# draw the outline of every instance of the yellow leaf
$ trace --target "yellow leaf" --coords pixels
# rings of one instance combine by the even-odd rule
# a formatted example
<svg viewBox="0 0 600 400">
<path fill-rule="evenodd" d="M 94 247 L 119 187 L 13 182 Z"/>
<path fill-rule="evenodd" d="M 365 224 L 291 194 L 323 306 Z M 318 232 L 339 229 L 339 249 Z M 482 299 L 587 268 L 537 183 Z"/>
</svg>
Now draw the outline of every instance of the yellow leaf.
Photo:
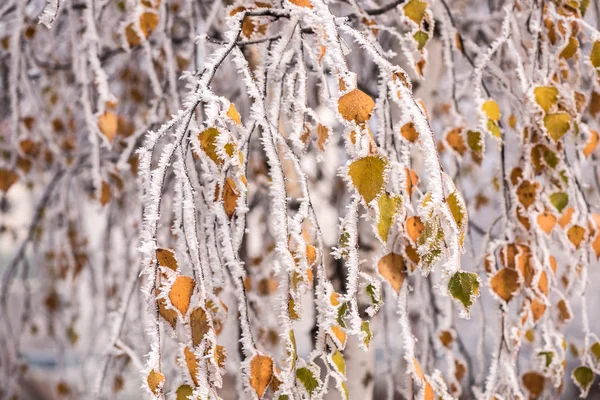
<svg viewBox="0 0 600 400">
<path fill-rule="evenodd" d="M 147 383 L 152 393 L 157 394 L 161 392 L 164 385 L 165 378 L 163 374 L 160 372 L 153 369 L 154 370 L 151 370 L 147 378 Z"/>
<path fill-rule="evenodd" d="M 228 108 L 227 115 L 228 117 L 237 124 L 240 125 L 241 123 L 241 117 L 233 103 L 230 103 L 229 110 Z"/>
<path fill-rule="evenodd" d="M 379 217 L 378 232 L 381 239 L 384 243 L 387 242 L 387 238 L 391 227 L 400 210 L 402 199 L 400 196 L 391 196 L 387 193 L 383 193 L 378 199 Z"/>
<path fill-rule="evenodd" d="M 107 138 L 111 142 L 112 142 L 117 132 L 118 123 L 117 116 L 113 112 L 107 111 L 98 117 L 98 126 L 100 130 Z"/>
<path fill-rule="evenodd" d="M 420 25 L 424 17 L 427 7 L 427 2 L 420 0 L 410 0 L 403 8 L 404 14 L 418 25 Z"/>
<path fill-rule="evenodd" d="M 460 233 L 460 245 L 462 246 L 464 242 L 464 237 L 467 225 L 467 214 L 466 207 L 463 200 L 461 195 L 456 191 L 449 195 L 447 199 L 447 203 L 458 228 Z"/>
<path fill-rule="evenodd" d="M 182 315 L 185 315 L 189 307 L 191 297 L 195 286 L 195 282 L 191 277 L 185 276 L 180 276 L 176 278 L 176 279 L 169 293 L 169 298 L 174 307 L 178 309 Z"/>
<path fill-rule="evenodd" d="M 558 301 L 557 305 L 559 313 L 559 319 L 563 322 L 567 322 L 571 320 L 572 318 L 572 314 L 570 308 L 564 299 L 562 299 Z"/>
<path fill-rule="evenodd" d="M 482 111 L 486 114 L 489 119 L 495 122 L 496 122 L 500 119 L 501 115 L 501 113 L 498 105 L 495 100 L 490 99 L 486 101 L 485 101 L 482 106 Z"/>
<path fill-rule="evenodd" d="M 539 86 L 534 89 L 534 93 L 535 99 L 539 106 L 547 113 L 549 112 L 551 108 L 555 105 L 558 99 L 558 89 L 552 86 Z"/>
<path fill-rule="evenodd" d="M 376 156 L 368 156 L 356 160 L 351 163 L 348 169 L 348 173 L 355 188 L 368 205 L 385 187 L 385 174 L 388 163 L 387 158 Z"/>
<path fill-rule="evenodd" d="M 549 135 L 553 140 L 558 141 L 570 128 L 570 115 L 564 112 L 558 112 L 560 113 L 549 114 L 544 117 L 544 124 Z"/>
<path fill-rule="evenodd" d="M 514 293 L 518 290 L 520 285 L 519 280 L 519 273 L 515 270 L 506 268 L 502 268 L 493 276 L 490 283 L 493 291 L 502 299 L 506 302 L 509 302 L 513 297 Z"/>
<path fill-rule="evenodd" d="M 597 69 L 600 68 L 600 40 L 596 40 L 593 44 L 592 49 L 590 53 L 590 60 L 593 67 Z"/>
<path fill-rule="evenodd" d="M 344 345 L 345 347 L 347 336 L 343 329 L 336 325 L 332 325 L 334 326 L 331 326 L 331 331 L 343 349 Z"/>
<path fill-rule="evenodd" d="M 490 133 L 495 137 L 500 140 L 502 137 L 500 129 L 497 123 L 497 122 L 494 121 L 490 119 L 488 119 L 487 124 L 487 128 Z"/>
<path fill-rule="evenodd" d="M 206 333 L 208 333 L 210 329 L 206 312 L 203 308 L 199 307 L 191 312 L 190 317 L 191 334 L 192 338 L 192 344 L 197 347 L 202 341 Z"/>
<path fill-rule="evenodd" d="M 212 161 L 219 166 L 223 165 L 224 160 L 221 159 L 217 153 L 217 149 L 216 144 L 217 138 L 220 133 L 217 128 L 212 127 L 202 132 L 198 135 L 198 139 L 200 143 L 201 148 Z"/>
<path fill-rule="evenodd" d="M 354 121 L 358 124 L 362 124 L 368 121 L 375 106 L 373 99 L 370 96 L 358 89 L 355 89 L 340 97 L 338 103 L 338 110 L 344 119 L 350 121 Z"/>
<path fill-rule="evenodd" d="M 381 276 L 383 276 L 397 293 L 399 292 L 404 280 L 405 274 L 405 264 L 404 259 L 401 254 L 390 253 L 380 259 L 378 263 L 378 271 Z"/>
<path fill-rule="evenodd" d="M 420 217 L 416 216 L 411 216 L 406 221 L 406 231 L 409 237 L 412 241 L 416 243 L 419 237 L 424 229 L 424 225 L 421 221 Z"/>
<path fill-rule="evenodd" d="M 343 355 L 340 351 L 336 349 L 334 353 L 331 355 L 331 359 L 333 364 L 339 373 L 344 376 L 346 375 L 346 368 L 345 361 Z"/>
<path fill-rule="evenodd" d="M 250 385 L 254 390 L 259 399 L 264 395 L 266 389 L 273 377 L 273 361 L 271 357 L 259 354 L 257 354 L 252 359 L 250 363 Z"/>
<path fill-rule="evenodd" d="M 566 46 L 564 47 L 559 56 L 560 58 L 569 59 L 574 56 L 579 46 L 579 42 L 575 37 L 571 36 Z"/>
<path fill-rule="evenodd" d="M 157 261 L 160 266 L 166 267 L 176 272 L 178 265 L 173 252 L 166 249 L 160 248 L 156 250 L 156 255 Z"/>
</svg>

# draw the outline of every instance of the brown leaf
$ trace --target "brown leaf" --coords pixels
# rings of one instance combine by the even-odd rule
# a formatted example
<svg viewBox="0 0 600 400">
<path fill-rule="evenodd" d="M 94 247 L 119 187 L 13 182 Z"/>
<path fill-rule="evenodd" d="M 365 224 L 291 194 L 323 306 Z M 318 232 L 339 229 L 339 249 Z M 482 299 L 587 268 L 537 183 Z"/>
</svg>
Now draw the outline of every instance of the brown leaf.
<svg viewBox="0 0 600 400">
<path fill-rule="evenodd" d="M 173 310 L 166 307 L 166 299 L 162 298 L 158 300 L 158 302 L 159 314 L 171 325 L 173 329 L 175 329 L 177 320 L 177 312 Z"/>
<path fill-rule="evenodd" d="M 586 233 L 585 228 L 582 227 L 578 225 L 574 225 L 568 230 L 567 235 L 570 242 L 574 245 L 577 250 L 584 239 Z"/>
<path fill-rule="evenodd" d="M 240 195 L 236 187 L 234 180 L 229 177 L 226 177 L 223 193 L 224 208 L 226 213 L 229 218 L 232 218 L 235 213 L 237 206 L 237 202 Z"/>
<path fill-rule="evenodd" d="M 507 303 L 513 298 L 514 293 L 518 290 L 520 285 L 519 280 L 519 273 L 515 270 L 506 268 L 502 268 L 492 277 L 491 282 L 491 287 L 494 292 Z"/>
<path fill-rule="evenodd" d="M 199 307 L 191 312 L 190 317 L 190 324 L 191 328 L 192 342 L 194 346 L 198 346 L 202 341 L 205 335 L 205 334 L 209 332 L 210 328 L 208 321 L 208 317 L 206 312 L 203 308 Z"/>
<path fill-rule="evenodd" d="M 1 170 L 0 168 L 0 188 L 3 192 L 7 192 L 14 183 L 18 181 L 18 176 L 14 171 L 7 169 L 2 168 Z"/>
<path fill-rule="evenodd" d="M 544 389 L 545 380 L 544 376 L 537 372 L 532 371 L 525 373 L 522 377 L 522 381 L 525 388 L 530 392 L 531 398 L 535 398 L 539 397 L 542 393 Z"/>
<path fill-rule="evenodd" d="M 404 258 L 399 254 L 391 253 L 383 257 L 382 257 L 378 263 L 378 270 L 381 275 L 388 281 L 394 290 L 398 293 L 403 283 L 405 272 L 404 274 L 405 265 Z"/>
<path fill-rule="evenodd" d="M 401 135 L 407 140 L 411 142 L 415 142 L 418 138 L 418 134 L 417 130 L 416 130 L 413 122 L 409 122 L 407 123 L 401 127 Z"/>
<path fill-rule="evenodd" d="M 173 252 L 166 249 L 160 248 L 156 250 L 156 255 L 157 261 L 160 266 L 166 267 L 176 272 L 178 265 Z"/>
<path fill-rule="evenodd" d="M 535 182 L 527 181 L 523 181 L 517 189 L 517 194 L 519 201 L 526 209 L 534 203 L 536 198 L 536 192 L 539 187 L 539 183 L 534 181 Z"/>
</svg>

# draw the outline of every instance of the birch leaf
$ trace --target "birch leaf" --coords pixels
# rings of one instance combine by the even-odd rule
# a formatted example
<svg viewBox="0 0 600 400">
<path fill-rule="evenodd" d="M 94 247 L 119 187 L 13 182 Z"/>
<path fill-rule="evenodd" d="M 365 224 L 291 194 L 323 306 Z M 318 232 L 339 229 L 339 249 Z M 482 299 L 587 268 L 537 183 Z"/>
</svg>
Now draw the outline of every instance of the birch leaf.
<svg viewBox="0 0 600 400">
<path fill-rule="evenodd" d="M 156 255 L 157 261 L 160 266 L 166 267 L 176 272 L 178 265 L 173 252 L 167 249 L 160 248 L 156 250 Z"/>
<path fill-rule="evenodd" d="M 415 127 L 413 122 L 408 122 L 401 127 L 401 135 L 407 140 L 411 142 L 415 142 L 417 140 L 419 135 Z"/>
<path fill-rule="evenodd" d="M 194 385 L 198 386 L 197 372 L 198 374 L 198 365 L 193 351 L 192 351 L 186 346 L 184 349 L 184 355 L 186 364 Z"/>
<path fill-rule="evenodd" d="M 217 149 L 216 144 L 217 138 L 220 133 L 218 129 L 214 127 L 211 127 L 202 132 L 198 135 L 198 139 L 200 143 L 201 148 L 206 154 L 216 165 L 220 166 L 223 164 L 223 160 L 218 156 L 216 149 Z"/>
<path fill-rule="evenodd" d="M 224 208 L 227 215 L 231 220 L 237 208 L 237 202 L 240 195 L 236 187 L 235 181 L 232 178 L 228 177 L 225 179 L 225 183 L 223 191 L 223 196 Z"/>
<path fill-rule="evenodd" d="M 450 279 L 448 283 L 448 288 L 451 295 L 457 300 L 461 302 L 467 311 L 469 310 L 475 298 L 479 296 L 479 277 L 474 273 L 462 271 L 457 271 Z"/>
<path fill-rule="evenodd" d="M 570 121 L 571 119 L 568 113 L 562 112 L 558 112 L 560 113 L 548 114 L 544 118 L 544 125 L 550 137 L 555 141 L 557 141 L 564 136 L 570 127 Z"/>
<path fill-rule="evenodd" d="M 595 376 L 593 371 L 589 367 L 585 366 L 580 366 L 574 369 L 571 376 L 575 384 L 581 391 L 580 397 L 587 397 L 588 392 L 594 380 Z"/>
<path fill-rule="evenodd" d="M 368 204 L 385 188 L 385 172 L 389 162 L 386 158 L 378 156 L 368 156 L 356 160 L 351 163 L 348 169 L 348 173 L 355 188 L 365 201 Z"/>
<path fill-rule="evenodd" d="M 586 158 L 590 156 L 594 151 L 597 147 L 600 138 L 598 132 L 594 131 L 595 130 L 590 130 L 590 136 L 585 146 L 582 150 L 583 153 Z"/>
<path fill-rule="evenodd" d="M 202 341 L 205 335 L 209 332 L 210 328 L 208 321 L 208 317 L 205 310 L 201 307 L 198 307 L 191 312 L 190 317 L 191 334 L 192 338 L 192 344 L 197 347 Z"/>
<path fill-rule="evenodd" d="M 541 229 L 547 234 L 549 234 L 553 229 L 556 223 L 557 219 L 555 215 L 547 211 L 544 211 L 537 216 L 537 222 L 540 228 Z"/>
<path fill-rule="evenodd" d="M 557 192 L 552 194 L 549 196 L 550 201 L 553 205 L 558 211 L 560 213 L 562 213 L 563 209 L 568 205 L 569 199 L 567 193 L 561 192 Z"/>
<path fill-rule="evenodd" d="M 592 49 L 590 53 L 590 60 L 593 67 L 597 69 L 600 68 L 600 40 L 596 40 L 593 44 Z"/>
<path fill-rule="evenodd" d="M 526 209 L 530 207 L 535 201 L 536 197 L 536 192 L 539 187 L 539 183 L 534 181 L 523 181 L 517 189 L 517 196 L 520 202 Z"/>
<path fill-rule="evenodd" d="M 400 210 L 402 199 L 400 196 L 391 196 L 387 193 L 383 193 L 379 196 L 378 201 L 379 215 L 378 232 L 380 239 L 385 243 L 389 234 L 390 229 L 394 221 Z"/>
<path fill-rule="evenodd" d="M 482 106 L 482 111 L 486 114 L 489 119 L 495 122 L 496 122 L 500 119 L 501 115 L 500 109 L 496 101 L 490 99 L 490 100 L 485 101 Z"/>
<path fill-rule="evenodd" d="M 232 103 L 231 102 L 227 112 L 227 116 L 234 122 L 238 125 L 242 124 L 241 123 L 241 117 L 234 104 Z"/>
<path fill-rule="evenodd" d="M 171 309 L 168 309 L 166 303 L 166 299 L 162 298 L 158 300 L 158 302 L 159 314 L 171 325 L 173 329 L 175 329 L 177 320 L 177 312 Z"/>
<path fill-rule="evenodd" d="M 388 282 L 397 293 L 398 293 L 403 283 L 405 275 L 405 264 L 404 259 L 401 254 L 390 253 L 380 259 L 378 263 L 378 271 Z"/>
<path fill-rule="evenodd" d="M 556 103 L 558 99 L 558 89 L 552 86 L 539 86 L 534 89 L 534 94 L 537 104 L 544 110 L 547 114 Z"/>
<path fill-rule="evenodd" d="M 118 123 L 117 122 L 117 116 L 113 112 L 107 111 L 98 117 L 97 123 L 100 130 L 107 138 L 111 142 L 112 142 L 117 132 Z"/>
<path fill-rule="evenodd" d="M 460 245 L 462 246 L 464 243 L 464 239 L 465 233 L 467 226 L 467 215 L 466 206 L 460 194 L 455 190 L 446 200 L 458 229 L 460 233 Z"/>
<path fill-rule="evenodd" d="M 304 387 L 311 396 L 313 392 L 319 386 L 319 382 L 315 378 L 313 373 L 309 368 L 303 367 L 296 370 L 296 375 L 297 379 L 301 382 Z"/>
<path fill-rule="evenodd" d="M 506 302 L 509 302 L 513 297 L 514 293 L 518 290 L 520 286 L 519 279 L 519 273 L 515 270 L 506 268 L 502 268 L 495 274 L 491 280 L 491 287 L 494 292 L 502 299 Z"/>
<path fill-rule="evenodd" d="M 257 354 L 252 359 L 250 363 L 250 385 L 254 390 L 258 397 L 258 398 L 262 398 L 273 376 L 273 361 L 271 357 L 259 354 Z"/>
<path fill-rule="evenodd" d="M 372 333 L 370 329 L 370 325 L 368 321 L 364 321 L 361 323 L 361 327 L 360 329 L 362 333 L 363 331 L 364 337 L 364 343 L 367 348 L 369 347 L 371 339 L 372 339 Z"/>
<path fill-rule="evenodd" d="M 424 229 L 424 225 L 421 221 L 420 217 L 416 216 L 412 216 L 407 219 L 405 224 L 406 226 L 406 231 L 408 236 L 412 241 L 416 243 L 418 239 L 421 235 Z"/>
<path fill-rule="evenodd" d="M 331 361 L 333 365 L 334 365 L 336 369 L 342 376 L 346 376 L 346 368 L 345 361 L 343 355 L 340 351 L 336 349 L 331 355 Z"/>
<path fill-rule="evenodd" d="M 180 276 L 176 278 L 176 279 L 169 293 L 169 298 L 174 307 L 178 309 L 182 315 L 185 315 L 189 307 L 190 301 L 195 285 L 195 283 L 193 279 L 187 276 Z"/>
<path fill-rule="evenodd" d="M 164 386 L 165 379 L 164 375 L 160 372 L 153 369 L 154 370 L 151 370 L 147 378 L 147 383 L 152 393 L 156 395 L 161 391 L 163 386 Z"/>
<path fill-rule="evenodd" d="M 567 235 L 570 242 L 574 245 L 576 249 L 578 249 L 585 236 L 585 228 L 582 227 L 578 225 L 574 225 L 568 230 Z"/>
<path fill-rule="evenodd" d="M 424 17 L 427 6 L 427 2 L 420 0 L 410 0 L 403 8 L 405 16 L 410 19 L 418 25 L 420 25 Z"/>
<path fill-rule="evenodd" d="M 536 398 L 540 396 L 544 390 L 545 377 L 537 372 L 534 371 L 523 374 L 522 379 L 523 384 L 525 388 L 530 392 L 531 398 Z"/>
<path fill-rule="evenodd" d="M 370 96 L 358 89 L 355 89 L 340 97 L 338 103 L 338 110 L 344 119 L 349 121 L 353 121 L 360 125 L 369 120 L 373 111 L 375 104 L 373 100 Z"/>
<path fill-rule="evenodd" d="M 189 400 L 193 395 L 193 389 L 191 386 L 187 385 L 182 385 L 177 389 L 176 394 L 176 400 Z"/>
</svg>

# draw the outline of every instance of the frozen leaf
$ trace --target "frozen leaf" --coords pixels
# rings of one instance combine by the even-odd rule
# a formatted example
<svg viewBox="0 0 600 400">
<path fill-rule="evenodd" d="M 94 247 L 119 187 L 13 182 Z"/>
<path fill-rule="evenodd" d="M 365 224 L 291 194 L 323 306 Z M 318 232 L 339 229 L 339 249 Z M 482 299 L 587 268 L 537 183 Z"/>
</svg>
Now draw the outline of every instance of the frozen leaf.
<svg viewBox="0 0 600 400">
<path fill-rule="evenodd" d="M 176 278 L 176 279 L 169 293 L 169 298 L 174 307 L 180 311 L 182 315 L 185 315 L 189 307 L 191 297 L 194 291 L 195 283 L 193 279 L 187 276 L 180 276 Z"/>
<path fill-rule="evenodd" d="M 187 385 L 182 385 L 177 389 L 176 394 L 176 400 L 189 400 L 193 395 L 193 390 L 191 386 Z"/>
<path fill-rule="evenodd" d="M 358 89 L 355 89 L 340 97 L 338 103 L 338 110 L 344 119 L 349 121 L 353 121 L 360 125 L 369 120 L 375 106 L 373 99 L 370 96 Z"/>
<path fill-rule="evenodd" d="M 309 368 L 303 367 L 296 370 L 296 375 L 297 379 L 301 382 L 304 387 L 311 396 L 313 392 L 319 386 L 319 382 L 315 378 L 313 373 Z"/>
<path fill-rule="evenodd" d="M 185 361 L 189 372 L 193 382 L 196 387 L 198 384 L 197 376 L 198 370 L 198 365 L 195 357 L 194 352 L 187 347 L 185 347 L 184 350 Z"/>
<path fill-rule="evenodd" d="M 202 149 L 206 154 L 216 165 L 220 166 L 223 164 L 224 160 L 221 159 L 217 153 L 217 145 L 216 141 L 220 133 L 217 128 L 211 127 L 204 131 L 199 134 L 198 137 L 199 142 Z"/>
<path fill-rule="evenodd" d="M 559 320 L 564 323 L 569 322 L 572 318 L 572 313 L 570 308 L 566 301 L 562 299 L 557 302 L 558 314 Z"/>
<path fill-rule="evenodd" d="M 199 307 L 191 312 L 190 317 L 191 334 L 192 338 L 192 342 L 194 346 L 198 346 L 202 341 L 205 335 L 209 332 L 210 328 L 208 321 L 208 317 L 205 310 Z"/>
<path fill-rule="evenodd" d="M 487 115 L 488 119 L 492 120 L 492 121 L 496 122 L 500 119 L 501 115 L 500 109 L 496 101 L 490 99 L 490 100 L 485 101 L 482 106 L 482 111 Z"/>
<path fill-rule="evenodd" d="M 590 350 L 591 353 L 595 362 L 596 363 L 600 362 L 600 342 L 596 342 L 591 345 Z"/>
<path fill-rule="evenodd" d="M 111 142 L 112 142 L 117 132 L 117 116 L 113 112 L 109 111 L 105 111 L 102 115 L 99 116 L 97 121 L 99 129 L 107 138 Z"/>
<path fill-rule="evenodd" d="M 413 358 L 414 366 L 414 372 L 421 385 L 424 385 L 423 400 L 435 400 L 435 394 L 433 388 L 429 382 L 426 378 L 418 361 L 417 358 Z"/>
<path fill-rule="evenodd" d="M 417 49 L 420 50 L 425 46 L 429 38 L 429 35 L 425 32 L 421 31 L 417 31 L 413 36 L 413 38 L 417 44 Z"/>
<path fill-rule="evenodd" d="M 446 136 L 446 140 L 450 147 L 455 151 L 462 156 L 467 150 L 462 133 L 463 129 L 461 128 L 456 128 L 449 131 Z"/>
<path fill-rule="evenodd" d="M 364 336 L 364 343 L 366 347 L 369 347 L 371 339 L 372 339 L 372 333 L 370 329 L 370 325 L 368 321 L 363 321 L 361 324 L 361 332 L 363 332 Z"/>
<path fill-rule="evenodd" d="M 468 130 L 467 133 L 467 143 L 472 152 L 480 157 L 482 156 L 483 152 L 483 137 L 481 133 L 477 131 Z"/>
<path fill-rule="evenodd" d="M 553 229 L 556 223 L 557 219 L 555 215 L 547 211 L 544 211 L 537 216 L 537 222 L 540 228 L 541 229 L 547 234 L 549 234 Z"/>
<path fill-rule="evenodd" d="M 486 126 L 488 130 L 495 138 L 500 139 L 502 138 L 501 132 L 497 122 L 494 121 L 490 119 L 488 119 L 487 124 Z"/>
<path fill-rule="evenodd" d="M 225 178 L 225 183 L 223 192 L 223 196 L 224 208 L 226 213 L 229 218 L 232 218 L 237 208 L 237 202 L 240 195 L 236 187 L 234 180 L 229 177 Z"/>
<path fill-rule="evenodd" d="M 587 142 L 582 151 L 583 153 L 586 158 L 590 156 L 593 153 L 597 146 L 599 141 L 599 133 L 593 130 L 590 130 L 590 136 Z"/>
<path fill-rule="evenodd" d="M 573 57 L 577 51 L 577 50 L 579 46 L 579 42 L 575 37 L 571 36 L 568 41 L 567 45 L 564 47 L 559 56 L 560 58 L 569 59 Z"/>
<path fill-rule="evenodd" d="M 563 228 L 569 224 L 570 223 L 575 209 L 572 207 L 567 207 L 563 212 L 561 216 L 558 221 L 559 225 Z"/>
<path fill-rule="evenodd" d="M 100 203 L 104 206 L 105 205 L 110 201 L 111 197 L 111 190 L 110 186 L 106 181 L 102 181 L 101 185 L 100 196 L 100 200 L 99 198 Z"/>
<path fill-rule="evenodd" d="M 416 216 L 412 216 L 407 219 L 405 224 L 406 226 L 406 231 L 408 236 L 412 241 L 416 243 L 418 239 L 421 235 L 424 229 L 424 225 L 421 221 L 420 217 Z"/>
<path fill-rule="evenodd" d="M 383 193 L 378 197 L 379 219 L 378 225 L 377 227 L 379 236 L 384 243 L 387 242 L 387 238 L 391 227 L 397 215 L 399 214 L 402 203 L 402 198 L 399 196 L 391 196 L 387 193 Z"/>
<path fill-rule="evenodd" d="M 259 354 L 257 354 L 252 359 L 250 363 L 250 375 L 249 377 L 250 385 L 254 390 L 258 398 L 262 398 L 273 376 L 273 361 L 271 357 Z"/>
<path fill-rule="evenodd" d="M 547 114 L 556 103 L 558 99 L 558 89 L 552 86 L 539 86 L 534 89 L 534 93 L 535 99 L 538 105 L 544 110 Z"/>
<path fill-rule="evenodd" d="M 570 121 L 571 119 L 568 113 L 562 112 L 558 112 L 560 113 L 548 114 L 544 117 L 544 125 L 549 135 L 554 141 L 558 141 L 569 130 L 570 126 Z"/>
<path fill-rule="evenodd" d="M 290 2 L 291 3 L 300 7 L 303 7 L 311 9 L 313 7 L 310 1 L 311 0 L 289 0 Z"/>
<path fill-rule="evenodd" d="M 177 319 L 177 312 L 171 309 L 168 309 L 166 305 L 166 299 L 162 298 L 158 300 L 158 302 L 159 314 L 171 325 L 174 330 L 176 325 Z"/>
<path fill-rule="evenodd" d="M 457 271 L 450 279 L 448 283 L 448 289 L 453 298 L 454 298 L 462 303 L 466 310 L 469 310 L 474 301 L 479 295 L 479 279 L 476 273 L 461 271 Z"/>
<path fill-rule="evenodd" d="M 531 398 L 536 398 L 540 396 L 544 390 L 545 379 L 544 376 L 537 372 L 531 371 L 523 374 L 522 379 L 523 384 L 530 394 Z"/>
<path fill-rule="evenodd" d="M 390 253 L 380 259 L 378 263 L 378 271 L 381 276 L 383 276 L 397 293 L 399 292 L 404 280 L 405 272 L 405 265 L 404 258 L 400 254 Z"/>
<path fill-rule="evenodd" d="M 337 340 L 337 344 L 341 347 L 345 347 L 347 336 L 343 329 L 337 325 L 333 325 L 332 327 L 331 325 L 331 330 L 333 337 Z"/>
<path fill-rule="evenodd" d="M 401 135 L 407 140 L 411 142 L 415 142 L 417 140 L 419 135 L 415 127 L 413 122 L 408 122 L 401 127 Z"/>
<path fill-rule="evenodd" d="M 159 21 L 159 15 L 153 12 L 145 12 L 140 15 L 139 20 L 139 25 L 142 32 L 145 38 L 147 38 L 157 26 Z M 136 46 L 141 44 L 142 38 L 140 38 L 134 27 L 133 23 L 131 23 L 125 28 L 125 33 L 127 41 L 130 46 Z"/>
<path fill-rule="evenodd" d="M 567 235 L 570 242 L 574 245 L 576 249 L 578 249 L 585 236 L 585 228 L 582 227 L 578 225 L 575 225 L 568 229 Z"/>
<path fill-rule="evenodd" d="M 424 17 L 427 7 L 427 3 L 422 0 L 410 0 L 403 8 L 404 14 L 418 25 L 420 25 Z"/>
<path fill-rule="evenodd" d="M 156 250 L 156 255 L 157 261 L 160 266 L 168 268 L 174 271 L 176 271 L 178 267 L 177 261 L 176 261 L 174 253 L 171 250 L 160 248 Z"/>
<path fill-rule="evenodd" d="M 536 192 L 539 187 L 539 183 L 534 181 L 523 181 L 517 189 L 517 196 L 520 202 L 526 209 L 534 203 L 536 198 Z"/>
<path fill-rule="evenodd" d="M 339 373 L 343 376 L 345 376 L 346 372 L 346 368 L 345 361 L 343 355 L 340 351 L 336 349 L 331 355 L 331 361 L 338 373 Z"/>
<path fill-rule="evenodd" d="M 232 103 L 231 102 L 229 108 L 227 112 L 227 116 L 234 122 L 238 125 L 242 124 L 241 123 L 241 117 L 234 104 Z"/>
<path fill-rule="evenodd" d="M 600 68 L 600 40 L 596 40 L 593 44 L 592 49 L 590 53 L 590 60 L 593 67 L 597 69 Z"/>
<path fill-rule="evenodd" d="M 569 199 L 567 193 L 561 192 L 557 192 L 552 194 L 549 196 L 550 201 L 553 205 L 558 211 L 558 212 L 562 212 L 564 208 L 568 205 Z"/>
<path fill-rule="evenodd" d="M 165 379 L 164 375 L 160 372 L 153 369 L 154 370 L 151 370 L 147 378 L 147 383 L 152 393 L 158 395 L 162 389 L 164 385 Z"/>
<path fill-rule="evenodd" d="M 356 160 L 351 163 L 348 169 L 348 173 L 355 188 L 368 205 L 385 188 L 385 176 L 388 163 L 387 158 L 376 156 L 368 156 Z"/>
<path fill-rule="evenodd" d="M 491 282 L 491 287 L 494 292 L 502 299 L 506 302 L 509 302 L 513 297 L 514 293 L 518 290 L 520 286 L 519 277 L 519 273 L 515 270 L 506 268 L 502 268 L 492 277 Z"/>
<path fill-rule="evenodd" d="M 442 330 L 438 336 L 440 341 L 445 347 L 450 349 L 454 340 L 454 336 L 451 332 L 447 330 Z"/>
<path fill-rule="evenodd" d="M 585 366 L 580 366 L 574 369 L 571 376 L 575 384 L 581 391 L 580 397 L 587 397 L 588 392 L 594 380 L 595 376 L 593 371 L 589 367 Z"/>
<path fill-rule="evenodd" d="M 467 227 L 467 213 L 466 206 L 463 199 L 459 192 L 456 191 L 450 194 L 446 200 L 458 229 L 460 233 L 459 241 L 461 246 L 463 245 L 464 241 L 465 232 Z"/>
</svg>

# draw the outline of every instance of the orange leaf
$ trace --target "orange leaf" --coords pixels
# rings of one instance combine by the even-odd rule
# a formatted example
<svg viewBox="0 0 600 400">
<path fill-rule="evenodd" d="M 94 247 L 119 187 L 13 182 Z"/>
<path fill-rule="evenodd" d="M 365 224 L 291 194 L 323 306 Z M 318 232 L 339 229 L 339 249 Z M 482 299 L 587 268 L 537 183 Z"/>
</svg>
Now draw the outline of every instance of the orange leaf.
<svg viewBox="0 0 600 400">
<path fill-rule="evenodd" d="M 195 285 L 195 281 L 191 277 L 185 276 L 180 276 L 176 278 L 176 279 L 169 293 L 169 298 L 174 307 L 180 311 L 182 315 L 185 315 L 189 307 L 191 297 L 193 293 Z"/>
<path fill-rule="evenodd" d="M 259 398 L 262 398 L 273 376 L 273 361 L 271 357 L 258 354 L 252 358 L 250 365 L 250 385 L 254 390 Z"/>
<path fill-rule="evenodd" d="M 405 266 L 404 259 L 401 254 L 390 253 L 380 259 L 378 263 L 378 270 L 381 275 L 388 281 L 394 290 L 398 293 L 403 283 L 405 274 L 404 272 Z"/>
</svg>

